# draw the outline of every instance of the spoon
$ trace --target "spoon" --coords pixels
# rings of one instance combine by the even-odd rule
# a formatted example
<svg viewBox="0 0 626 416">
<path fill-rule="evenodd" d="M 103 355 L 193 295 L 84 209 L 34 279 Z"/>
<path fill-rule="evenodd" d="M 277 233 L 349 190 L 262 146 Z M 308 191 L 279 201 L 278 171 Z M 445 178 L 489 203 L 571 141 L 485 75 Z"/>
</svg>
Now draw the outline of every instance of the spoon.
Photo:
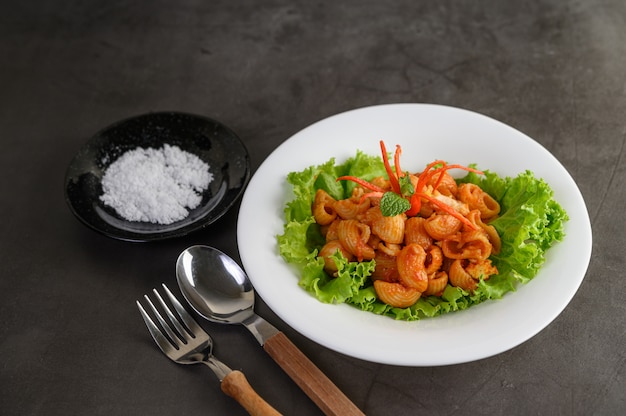
<svg viewBox="0 0 626 416">
<path fill-rule="evenodd" d="M 242 324 L 249 330 L 264 349 L 274 360 L 327 416 L 337 416 L 364 415 L 315 364 L 310 361 L 283 333 L 254 312 L 254 289 L 246 274 L 236 262 L 223 252 L 209 246 L 197 245 L 188 248 L 181 253 L 176 264 L 176 272 L 178 284 L 183 295 L 197 313 L 209 320 L 214 322 L 232 324 Z"/>
</svg>

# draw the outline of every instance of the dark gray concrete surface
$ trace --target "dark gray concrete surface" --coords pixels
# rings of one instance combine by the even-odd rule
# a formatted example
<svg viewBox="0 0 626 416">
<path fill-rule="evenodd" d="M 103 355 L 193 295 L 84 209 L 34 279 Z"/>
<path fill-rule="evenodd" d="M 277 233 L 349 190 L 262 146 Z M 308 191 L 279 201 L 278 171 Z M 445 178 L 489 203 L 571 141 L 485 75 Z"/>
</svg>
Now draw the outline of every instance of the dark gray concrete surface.
<svg viewBox="0 0 626 416">
<path fill-rule="evenodd" d="M 174 110 L 202 114 L 221 120 L 240 135 L 250 151 L 253 170 L 278 145 L 305 126 L 338 112 L 369 105 L 399 102 L 427 102 L 462 107 L 496 118 L 528 134 L 552 152 L 576 180 L 586 201 L 594 232 L 593 255 L 585 280 L 571 303 L 552 324 L 524 344 L 493 357 L 468 364 L 428 368 L 386 366 L 347 357 L 315 344 L 284 324 L 260 299 L 257 311 L 279 327 L 368 415 L 619 415 L 626 411 L 626 333 L 624 237 L 626 102 L 626 4 L 623 0 L 439 1 L 146 1 L 42 1 L 1 2 L 0 25 L 0 239 L 0 412 L 4 415 L 243 415 L 245 411 L 220 391 L 216 378 L 205 368 L 176 366 L 157 352 L 137 312 L 134 300 L 161 282 L 174 284 L 173 264 L 181 249 L 196 243 L 211 244 L 237 257 L 235 208 L 209 229 L 179 239 L 151 244 L 131 244 L 104 237 L 83 226 L 72 216 L 62 196 L 65 169 L 76 151 L 95 131 L 117 120 L 149 111 Z M 203 324 L 214 335 L 217 355 L 233 366 L 242 368 L 262 395 L 285 414 L 302 416 L 322 414 L 242 328 Z"/>
</svg>

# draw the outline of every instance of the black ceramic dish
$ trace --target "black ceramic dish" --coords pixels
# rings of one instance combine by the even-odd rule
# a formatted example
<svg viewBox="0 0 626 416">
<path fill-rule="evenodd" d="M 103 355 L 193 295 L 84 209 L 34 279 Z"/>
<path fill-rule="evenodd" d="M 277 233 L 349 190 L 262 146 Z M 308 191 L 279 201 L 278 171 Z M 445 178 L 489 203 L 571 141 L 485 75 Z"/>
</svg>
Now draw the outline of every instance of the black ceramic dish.
<svg viewBox="0 0 626 416">
<path fill-rule="evenodd" d="M 250 178 L 250 166 L 248 151 L 237 135 L 227 127 L 212 119 L 190 114 L 174 112 L 160 112 L 146 114 L 123 120 L 105 128 L 89 139 L 72 160 L 67 170 L 65 180 L 65 198 L 70 208 L 79 220 L 91 228 L 107 236 L 126 241 L 146 241 L 161 240 L 181 236 L 205 227 L 217 220 L 230 209 L 242 193 Z M 101 180 L 108 166 L 126 151 L 141 147 L 161 148 L 164 144 L 175 145 L 184 151 L 194 154 L 210 166 L 213 179 L 209 187 L 203 194 L 201 205 L 192 210 L 186 218 L 168 225 L 128 221 L 119 216 L 113 209 L 103 204 L 100 198 L 102 191 Z"/>
</svg>

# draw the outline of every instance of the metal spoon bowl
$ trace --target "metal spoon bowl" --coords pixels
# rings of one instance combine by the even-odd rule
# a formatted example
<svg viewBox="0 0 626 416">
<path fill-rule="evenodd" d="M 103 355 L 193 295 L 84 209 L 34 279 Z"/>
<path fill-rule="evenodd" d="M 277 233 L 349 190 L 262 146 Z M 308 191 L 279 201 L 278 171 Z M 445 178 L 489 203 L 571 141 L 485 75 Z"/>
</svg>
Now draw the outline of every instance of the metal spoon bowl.
<svg viewBox="0 0 626 416">
<path fill-rule="evenodd" d="M 192 246 L 182 252 L 177 261 L 176 272 L 178 283 L 183 294 L 192 307 L 201 315 L 211 321 L 230 324 L 241 323 L 254 314 L 254 290 L 246 274 L 232 258 L 218 250 L 207 246 Z M 211 275 L 207 279 L 207 273 Z"/>
</svg>

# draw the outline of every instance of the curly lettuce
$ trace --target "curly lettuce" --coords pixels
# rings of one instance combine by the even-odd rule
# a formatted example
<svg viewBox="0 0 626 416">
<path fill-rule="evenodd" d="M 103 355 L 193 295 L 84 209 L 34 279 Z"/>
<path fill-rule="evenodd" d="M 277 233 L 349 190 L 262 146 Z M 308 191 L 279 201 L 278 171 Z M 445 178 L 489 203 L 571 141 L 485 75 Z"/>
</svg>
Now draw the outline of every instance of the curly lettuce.
<svg viewBox="0 0 626 416">
<path fill-rule="evenodd" d="M 317 189 L 323 189 L 336 199 L 344 199 L 350 195 L 355 184 L 349 181 L 335 181 L 338 176 L 354 176 L 367 180 L 387 174 L 381 158 L 367 155 L 358 150 L 356 155 L 338 165 L 334 158 L 323 164 L 288 174 L 287 181 L 292 185 L 294 198 L 286 204 L 284 232 L 277 236 L 279 252 L 286 261 L 297 266 L 300 273 L 299 285 L 322 302 L 329 303 L 346 303 L 363 310 L 401 320 L 411 321 L 466 309 L 483 301 L 498 299 L 534 278 L 545 261 L 545 253 L 553 245 L 564 238 L 564 224 L 568 219 L 567 212 L 553 199 L 553 191 L 543 179 L 537 179 L 530 170 L 513 177 L 501 177 L 487 170 L 483 175 L 469 173 L 457 181 L 461 183 L 470 182 L 479 186 L 499 202 L 501 207 L 500 216 L 491 222 L 501 236 L 502 246 L 499 254 L 491 256 L 492 263 L 498 268 L 499 273 L 479 282 L 478 287 L 473 293 L 448 285 L 440 297 L 432 296 L 422 297 L 413 305 L 407 308 L 395 308 L 378 300 L 370 276 L 375 266 L 375 261 L 349 262 L 339 253 L 335 254 L 338 271 L 337 277 L 331 277 L 324 270 L 324 261 L 316 256 L 325 241 L 313 217 L 311 209 Z"/>
</svg>

